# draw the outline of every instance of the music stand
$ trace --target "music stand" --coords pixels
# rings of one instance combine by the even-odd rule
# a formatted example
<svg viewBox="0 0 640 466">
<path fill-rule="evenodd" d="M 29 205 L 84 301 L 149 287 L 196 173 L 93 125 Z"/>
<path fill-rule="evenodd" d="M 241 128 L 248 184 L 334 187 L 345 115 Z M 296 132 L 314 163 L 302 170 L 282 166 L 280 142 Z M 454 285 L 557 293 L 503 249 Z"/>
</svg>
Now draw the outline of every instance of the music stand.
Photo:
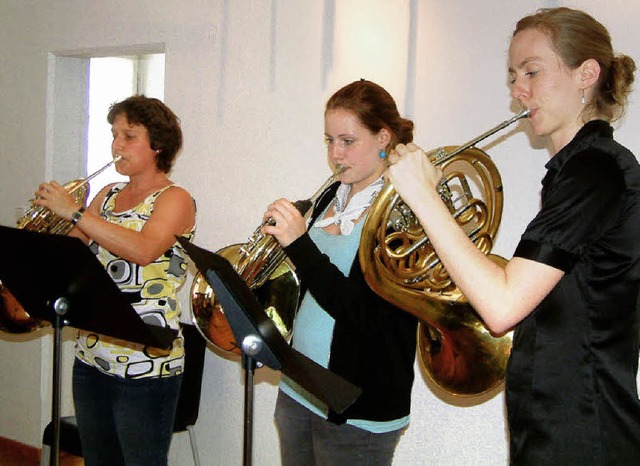
<svg viewBox="0 0 640 466">
<path fill-rule="evenodd" d="M 252 439 L 254 372 L 258 364 L 266 365 L 272 369 L 279 370 L 308 391 L 337 413 L 341 413 L 356 401 L 362 390 L 294 349 L 287 342 L 267 315 L 255 296 L 226 258 L 194 245 L 181 238 L 177 238 L 180 243 L 214 290 L 240 348 L 242 353 L 242 364 L 245 371 L 245 411 L 243 465 L 250 465 L 252 460 Z"/>
<path fill-rule="evenodd" d="M 175 330 L 145 324 L 90 249 L 78 238 L 36 232 L 0 226 L 0 241 L 5 247 L 0 265 L 0 279 L 32 318 L 51 321 L 54 333 L 52 408 L 53 442 L 51 453 L 51 464 L 59 465 L 60 413 L 60 384 L 62 337 L 62 330 L 65 325 L 133 342 L 164 349 L 169 349 L 177 334 Z"/>
</svg>

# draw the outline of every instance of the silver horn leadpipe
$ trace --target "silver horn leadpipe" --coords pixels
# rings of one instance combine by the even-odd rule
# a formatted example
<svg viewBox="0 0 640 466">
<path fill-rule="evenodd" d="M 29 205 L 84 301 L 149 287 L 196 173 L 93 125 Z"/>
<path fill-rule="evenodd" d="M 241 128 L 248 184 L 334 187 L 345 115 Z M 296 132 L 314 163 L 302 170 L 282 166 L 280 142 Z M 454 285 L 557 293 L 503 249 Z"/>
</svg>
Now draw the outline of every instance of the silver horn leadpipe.
<svg viewBox="0 0 640 466">
<path fill-rule="evenodd" d="M 115 163 L 116 163 L 122 159 L 122 157 L 120 154 L 116 154 L 111 161 L 106 164 L 102 167 L 85 178 L 80 182 L 76 185 L 71 188 L 68 192 L 71 194 L 75 192 L 78 189 L 84 186 L 89 182 L 108 168 Z"/>
<path fill-rule="evenodd" d="M 497 132 L 523 118 L 528 117 L 530 113 L 530 109 L 525 109 L 510 119 L 504 121 L 498 125 L 477 137 L 462 145 L 457 147 L 456 149 L 450 152 L 438 151 L 435 156 L 433 162 L 435 165 L 441 164 L 460 153 Z"/>
</svg>

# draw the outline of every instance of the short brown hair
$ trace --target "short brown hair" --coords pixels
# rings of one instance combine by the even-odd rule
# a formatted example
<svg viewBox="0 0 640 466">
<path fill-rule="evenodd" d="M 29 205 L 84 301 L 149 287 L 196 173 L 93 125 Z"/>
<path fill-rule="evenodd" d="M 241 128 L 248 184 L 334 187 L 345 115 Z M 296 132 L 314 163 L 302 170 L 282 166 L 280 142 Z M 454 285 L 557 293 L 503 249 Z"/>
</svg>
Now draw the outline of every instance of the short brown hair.
<svg viewBox="0 0 640 466">
<path fill-rule="evenodd" d="M 176 157 L 182 146 L 182 132 L 179 118 L 159 99 L 146 97 L 142 95 L 135 95 L 117 103 L 112 104 L 107 115 L 107 121 L 112 125 L 118 115 L 124 114 L 130 124 L 142 125 L 147 129 L 150 141 L 150 147 L 154 150 L 159 151 L 156 157 L 156 165 L 163 173 L 169 173 L 172 167 Z"/>
</svg>

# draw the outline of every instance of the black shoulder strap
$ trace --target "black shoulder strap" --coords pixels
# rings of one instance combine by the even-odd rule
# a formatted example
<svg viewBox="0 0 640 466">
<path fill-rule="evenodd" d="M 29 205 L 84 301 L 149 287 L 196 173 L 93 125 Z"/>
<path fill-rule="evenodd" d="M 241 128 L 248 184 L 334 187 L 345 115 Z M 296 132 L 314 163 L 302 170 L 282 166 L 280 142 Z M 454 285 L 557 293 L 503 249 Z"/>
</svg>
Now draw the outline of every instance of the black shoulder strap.
<svg viewBox="0 0 640 466">
<path fill-rule="evenodd" d="M 318 218 L 329 204 L 334 198 L 337 190 L 341 182 L 335 182 L 326 189 L 320 196 L 314 205 L 309 226 L 313 225 Z"/>
</svg>

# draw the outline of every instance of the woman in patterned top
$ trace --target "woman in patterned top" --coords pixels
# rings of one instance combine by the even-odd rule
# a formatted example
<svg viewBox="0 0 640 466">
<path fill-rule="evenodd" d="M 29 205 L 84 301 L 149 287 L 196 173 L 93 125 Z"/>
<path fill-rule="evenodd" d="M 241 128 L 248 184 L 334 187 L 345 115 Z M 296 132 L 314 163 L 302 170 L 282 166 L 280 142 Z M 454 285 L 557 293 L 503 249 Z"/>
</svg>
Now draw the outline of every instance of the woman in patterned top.
<svg viewBox="0 0 640 466">
<path fill-rule="evenodd" d="M 134 96 L 111 106 L 107 119 L 112 126 L 112 155 L 122 157 L 116 164 L 116 170 L 129 178 L 128 182 L 108 185 L 98 193 L 86 211 L 76 203 L 63 187 L 54 181 L 40 185 L 35 203 L 46 207 L 75 225 L 69 234 L 83 240 L 92 250 L 145 323 L 179 330 L 180 308 L 176 292 L 187 276 L 184 253 L 176 241 L 176 235 L 192 239 L 195 228 L 195 202 L 187 191 L 173 183 L 167 176 L 182 145 L 182 133 L 177 116 L 159 100 L 142 96 Z M 73 395 L 85 462 L 88 466 L 130 464 L 155 466 L 166 465 L 176 407 L 181 385 L 184 360 L 183 340 L 179 335 L 169 350 L 161 350 L 81 330 L 78 335 L 73 373 Z"/>
</svg>

